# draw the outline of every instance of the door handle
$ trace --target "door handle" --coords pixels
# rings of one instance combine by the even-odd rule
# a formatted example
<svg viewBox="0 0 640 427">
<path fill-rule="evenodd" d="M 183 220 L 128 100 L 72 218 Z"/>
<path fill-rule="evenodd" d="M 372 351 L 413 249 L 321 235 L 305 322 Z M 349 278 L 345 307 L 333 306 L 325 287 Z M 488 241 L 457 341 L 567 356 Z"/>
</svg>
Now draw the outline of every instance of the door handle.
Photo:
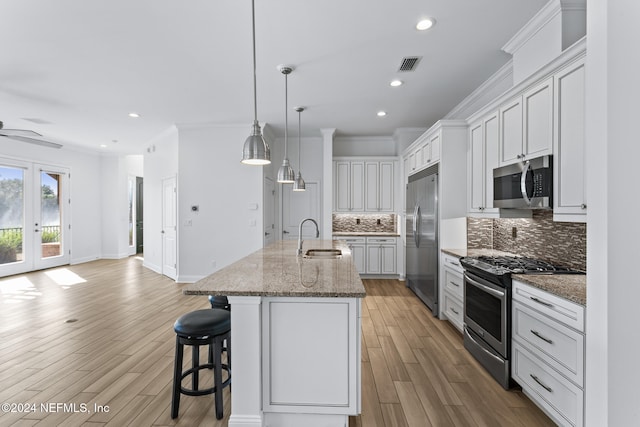
<svg viewBox="0 0 640 427">
<path fill-rule="evenodd" d="M 290 233 L 286 230 L 283 230 L 283 234 L 288 234 Z"/>
<path fill-rule="evenodd" d="M 530 162 L 527 160 L 525 163 L 524 169 L 522 172 L 520 185 L 521 183 L 521 190 L 522 196 L 526 204 L 529 206 L 531 205 L 531 200 L 528 196 L 526 186 L 526 177 L 528 172 L 530 168 Z"/>
</svg>

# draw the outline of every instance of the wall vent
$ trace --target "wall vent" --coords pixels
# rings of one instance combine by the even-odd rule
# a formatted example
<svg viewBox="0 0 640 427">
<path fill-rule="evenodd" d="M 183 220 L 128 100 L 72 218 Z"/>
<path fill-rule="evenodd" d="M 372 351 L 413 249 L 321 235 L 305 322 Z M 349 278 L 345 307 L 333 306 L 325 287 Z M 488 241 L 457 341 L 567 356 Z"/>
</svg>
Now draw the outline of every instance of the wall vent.
<svg viewBox="0 0 640 427">
<path fill-rule="evenodd" d="M 403 58 L 400 66 L 398 71 L 403 72 L 414 71 L 422 57 L 414 56 L 410 56 L 412 57 L 407 57 Z"/>
</svg>

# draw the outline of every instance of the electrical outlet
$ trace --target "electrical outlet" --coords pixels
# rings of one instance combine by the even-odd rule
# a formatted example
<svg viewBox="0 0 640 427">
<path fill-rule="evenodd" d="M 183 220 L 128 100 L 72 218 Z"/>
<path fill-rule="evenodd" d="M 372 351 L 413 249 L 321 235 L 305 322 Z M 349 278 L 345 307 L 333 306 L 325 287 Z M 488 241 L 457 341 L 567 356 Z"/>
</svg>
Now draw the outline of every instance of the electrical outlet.
<svg viewBox="0 0 640 427">
<path fill-rule="evenodd" d="M 361 221 L 358 217 L 356 220 L 356 225 L 360 225 Z"/>
<path fill-rule="evenodd" d="M 517 227 L 512 227 L 512 238 L 517 238 Z"/>
<path fill-rule="evenodd" d="M 381 225 L 381 219 L 377 219 L 377 225 Z"/>
</svg>

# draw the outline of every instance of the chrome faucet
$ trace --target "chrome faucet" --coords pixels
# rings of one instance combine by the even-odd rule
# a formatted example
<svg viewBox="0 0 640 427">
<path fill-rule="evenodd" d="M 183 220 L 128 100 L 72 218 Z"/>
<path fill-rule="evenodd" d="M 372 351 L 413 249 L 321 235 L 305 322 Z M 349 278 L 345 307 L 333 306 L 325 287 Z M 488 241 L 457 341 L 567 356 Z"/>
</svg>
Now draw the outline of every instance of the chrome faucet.
<svg viewBox="0 0 640 427">
<path fill-rule="evenodd" d="M 319 232 L 319 228 L 317 223 L 314 219 L 310 218 L 306 218 L 301 221 L 299 225 L 298 244 L 297 255 L 302 255 L 302 246 L 303 242 L 302 237 L 302 230 L 303 224 L 307 221 L 312 221 L 314 224 L 316 228 L 316 238 L 318 238 L 320 234 Z"/>
</svg>

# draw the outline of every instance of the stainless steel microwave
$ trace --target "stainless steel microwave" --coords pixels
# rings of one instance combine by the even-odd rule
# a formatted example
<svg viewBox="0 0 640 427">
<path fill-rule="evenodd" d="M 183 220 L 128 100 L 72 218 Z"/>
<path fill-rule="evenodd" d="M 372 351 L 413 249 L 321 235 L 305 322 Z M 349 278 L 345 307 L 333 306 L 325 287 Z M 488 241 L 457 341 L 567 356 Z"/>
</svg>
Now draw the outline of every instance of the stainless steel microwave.
<svg viewBox="0 0 640 427">
<path fill-rule="evenodd" d="M 494 195 L 494 207 L 501 208 L 536 209 L 551 209 L 553 205 L 553 165 L 552 156 L 544 156 L 493 169 Z"/>
</svg>

